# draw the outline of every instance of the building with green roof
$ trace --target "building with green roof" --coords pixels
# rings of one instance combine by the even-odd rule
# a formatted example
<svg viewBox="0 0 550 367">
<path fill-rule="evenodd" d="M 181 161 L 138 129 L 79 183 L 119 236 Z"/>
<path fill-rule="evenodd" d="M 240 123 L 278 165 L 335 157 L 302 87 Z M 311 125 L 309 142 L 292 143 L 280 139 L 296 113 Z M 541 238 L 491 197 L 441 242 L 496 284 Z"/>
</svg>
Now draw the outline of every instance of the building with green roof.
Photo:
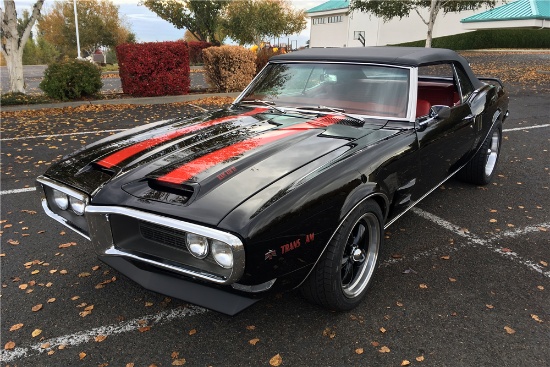
<svg viewBox="0 0 550 367">
<path fill-rule="evenodd" d="M 505 28 L 550 28 L 550 0 L 518 0 L 468 17 L 461 20 L 464 28 L 469 30 L 476 29 Z"/>
</svg>

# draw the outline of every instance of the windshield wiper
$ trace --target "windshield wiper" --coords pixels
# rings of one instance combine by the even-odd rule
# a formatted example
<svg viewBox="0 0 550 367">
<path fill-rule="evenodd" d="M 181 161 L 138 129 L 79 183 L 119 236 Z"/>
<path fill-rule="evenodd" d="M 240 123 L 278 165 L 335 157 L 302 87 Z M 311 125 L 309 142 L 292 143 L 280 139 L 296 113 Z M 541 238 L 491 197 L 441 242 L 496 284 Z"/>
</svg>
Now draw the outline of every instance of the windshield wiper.
<svg viewBox="0 0 550 367">
<path fill-rule="evenodd" d="M 366 121 L 362 118 L 358 117 L 345 113 L 345 110 L 341 108 L 337 108 L 333 107 L 318 105 L 320 106 L 304 106 L 294 107 L 292 108 L 306 110 L 321 111 L 325 111 L 332 112 L 337 114 L 354 120 L 362 123 L 363 125 Z"/>
<path fill-rule="evenodd" d="M 254 104 L 253 103 L 266 105 L 267 106 L 284 114 L 287 113 L 282 109 L 280 108 L 275 106 L 275 103 L 271 101 L 265 100 L 253 99 L 255 100 L 241 100 L 239 103 L 239 104 L 248 103 Z"/>
</svg>

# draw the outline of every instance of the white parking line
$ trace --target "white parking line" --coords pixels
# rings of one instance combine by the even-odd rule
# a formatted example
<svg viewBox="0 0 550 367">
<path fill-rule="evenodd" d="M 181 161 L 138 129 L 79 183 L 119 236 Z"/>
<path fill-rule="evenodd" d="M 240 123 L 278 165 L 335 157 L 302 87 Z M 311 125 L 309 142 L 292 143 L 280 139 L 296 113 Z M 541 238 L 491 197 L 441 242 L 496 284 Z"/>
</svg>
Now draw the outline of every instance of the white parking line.
<svg viewBox="0 0 550 367">
<path fill-rule="evenodd" d="M 30 188 L 26 188 L 9 190 L 0 191 L 0 196 L 5 195 L 20 193 L 33 191 L 37 191 L 35 187 L 28 187 Z"/>
<path fill-rule="evenodd" d="M 62 134 L 46 135 L 29 136 L 12 138 L 5 138 L 0 139 L 0 141 L 5 141 L 22 140 L 40 138 L 53 138 L 63 136 L 81 135 L 90 134 L 108 133 L 115 132 L 119 132 L 127 130 L 128 129 L 114 129 L 112 130 L 88 131 L 84 132 L 79 132 Z"/>
<path fill-rule="evenodd" d="M 195 306 L 189 306 L 184 308 L 178 308 L 161 312 L 160 313 L 148 315 L 117 324 L 107 325 L 54 338 L 43 340 L 39 343 L 26 347 L 18 347 L 11 350 L 1 350 L 0 355 L 2 362 L 9 362 L 41 354 L 56 348 L 61 345 L 67 346 L 77 346 L 81 344 L 93 341 L 98 336 L 107 336 L 135 331 L 145 326 L 150 326 L 161 325 L 178 319 L 182 319 L 189 316 L 193 316 L 208 312 L 206 309 Z M 42 346 L 49 344 L 49 348 L 42 348 Z"/>
<path fill-rule="evenodd" d="M 544 125 L 539 125 L 524 127 L 516 128 L 504 129 L 501 131 L 506 132 L 517 131 L 533 129 L 548 127 L 550 127 L 550 124 L 542 124 Z"/>
<path fill-rule="evenodd" d="M 435 215 L 418 208 L 413 208 L 412 211 L 416 214 L 439 225 L 444 228 L 454 233 L 467 239 L 471 244 L 480 245 L 506 258 L 514 260 L 515 262 L 525 266 L 530 269 L 539 273 L 548 278 L 550 278 L 550 271 L 545 271 L 545 268 L 541 265 L 529 260 L 523 258 L 515 252 L 510 250 L 506 250 L 491 243 L 491 240 L 495 240 L 506 236 L 504 233 L 486 240 L 482 239 L 451 223 Z M 544 223 L 537 226 L 532 226 L 526 227 L 522 230 L 512 230 L 510 236 L 511 237 L 534 231 L 533 228 L 540 228 L 538 227 L 550 228 L 550 223 Z"/>
</svg>

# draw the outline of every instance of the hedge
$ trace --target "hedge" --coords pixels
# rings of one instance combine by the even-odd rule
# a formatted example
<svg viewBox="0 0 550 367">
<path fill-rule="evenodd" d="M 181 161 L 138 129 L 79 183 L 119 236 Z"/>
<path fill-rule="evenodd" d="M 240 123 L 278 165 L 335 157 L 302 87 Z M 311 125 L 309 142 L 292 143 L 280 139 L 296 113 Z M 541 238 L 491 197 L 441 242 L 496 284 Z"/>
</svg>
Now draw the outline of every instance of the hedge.
<svg viewBox="0 0 550 367">
<path fill-rule="evenodd" d="M 48 66 L 44 73 L 43 80 L 39 83 L 39 88 L 43 90 L 48 97 L 59 100 L 65 100 L 97 95 L 103 86 L 101 79 L 101 71 L 99 67 L 89 61 L 71 60 L 70 61 L 53 63 Z"/>
<path fill-rule="evenodd" d="M 481 30 L 449 36 L 434 38 L 432 41 L 432 47 L 437 48 L 445 48 L 455 50 L 489 49 L 500 48 L 506 49 L 545 48 L 550 48 L 550 29 L 521 29 L 511 28 L 509 29 L 501 29 Z M 396 46 L 403 46 L 424 47 L 425 40 L 410 42 L 399 44 Z"/>
<path fill-rule="evenodd" d="M 189 50 L 189 54 L 190 64 L 195 65 L 199 64 L 203 64 L 202 50 L 204 49 L 212 46 L 212 44 L 208 42 L 198 41 L 192 41 L 187 43 Z"/>
<path fill-rule="evenodd" d="M 119 71 L 123 92 L 129 94 L 139 96 L 154 96 L 187 94 L 189 92 L 190 82 L 189 51 L 186 42 L 176 41 L 174 42 L 157 42 L 119 45 L 116 49 L 119 66 Z"/>
<path fill-rule="evenodd" d="M 219 92 L 229 92 L 242 91 L 250 82 L 254 76 L 256 71 L 256 54 L 250 50 L 240 46 L 222 46 L 218 47 L 211 47 L 203 50 L 203 54 L 205 73 L 205 78 L 210 87 Z"/>
</svg>

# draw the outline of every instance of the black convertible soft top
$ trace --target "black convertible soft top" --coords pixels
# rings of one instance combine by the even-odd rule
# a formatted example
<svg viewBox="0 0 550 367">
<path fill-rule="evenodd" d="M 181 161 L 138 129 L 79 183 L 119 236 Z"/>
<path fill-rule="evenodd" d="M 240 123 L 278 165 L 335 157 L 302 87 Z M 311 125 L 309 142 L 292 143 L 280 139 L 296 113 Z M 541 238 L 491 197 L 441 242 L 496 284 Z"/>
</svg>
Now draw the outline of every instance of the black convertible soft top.
<svg viewBox="0 0 550 367">
<path fill-rule="evenodd" d="M 455 62 L 461 64 L 463 68 L 470 78 L 472 82 L 477 88 L 481 83 L 474 74 L 470 68 L 467 60 L 452 50 L 436 48 L 412 47 L 396 47 L 378 46 L 376 47 L 323 48 L 313 48 L 275 56 L 270 59 L 270 61 L 316 61 L 363 62 L 409 66 L 418 66 L 436 63 L 444 61 L 451 62 Z"/>
</svg>

